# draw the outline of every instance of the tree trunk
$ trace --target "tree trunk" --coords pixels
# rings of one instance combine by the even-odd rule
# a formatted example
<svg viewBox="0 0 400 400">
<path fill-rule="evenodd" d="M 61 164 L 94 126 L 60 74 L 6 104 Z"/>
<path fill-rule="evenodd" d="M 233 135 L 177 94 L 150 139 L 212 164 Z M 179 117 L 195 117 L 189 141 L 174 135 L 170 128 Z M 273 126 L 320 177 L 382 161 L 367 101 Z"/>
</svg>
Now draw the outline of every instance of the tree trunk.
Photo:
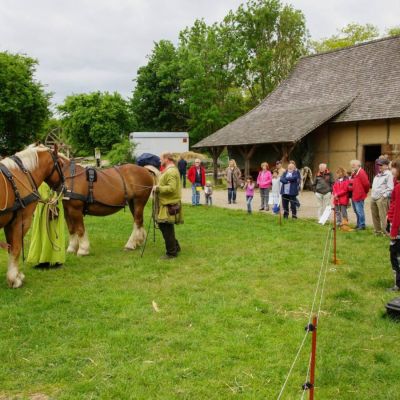
<svg viewBox="0 0 400 400">
<path fill-rule="evenodd" d="M 218 181 L 218 159 L 222 152 L 224 148 L 225 147 L 210 147 L 209 149 L 211 153 L 213 162 L 213 174 L 214 184 L 217 185 Z"/>
<path fill-rule="evenodd" d="M 254 145 L 250 146 L 246 145 L 244 146 L 239 146 L 238 148 L 244 159 L 244 178 L 247 179 L 247 178 L 250 174 L 250 161 L 252 156 L 253 156 L 257 146 L 258 145 Z"/>
</svg>

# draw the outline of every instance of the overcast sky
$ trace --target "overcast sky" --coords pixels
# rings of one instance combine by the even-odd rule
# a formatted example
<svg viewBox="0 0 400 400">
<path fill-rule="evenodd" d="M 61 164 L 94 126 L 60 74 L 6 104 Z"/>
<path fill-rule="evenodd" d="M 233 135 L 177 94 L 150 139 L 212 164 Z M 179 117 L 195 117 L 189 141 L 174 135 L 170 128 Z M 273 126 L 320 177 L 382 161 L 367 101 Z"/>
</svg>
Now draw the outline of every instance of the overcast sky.
<svg viewBox="0 0 400 400">
<path fill-rule="evenodd" d="M 38 59 L 40 63 L 36 77 L 47 86 L 47 90 L 55 93 L 53 99 L 54 103 L 61 103 L 67 94 L 98 90 L 118 91 L 125 96 L 130 96 L 137 68 L 146 62 L 146 56 L 152 50 L 154 40 L 167 39 L 176 42 L 178 33 L 184 27 L 192 24 L 196 18 L 203 18 L 209 23 L 220 21 L 230 9 L 236 9 L 242 1 L 237 0 L 39 0 L 0 0 L 0 51 L 21 52 Z M 339 28 L 350 22 L 373 23 L 382 30 L 399 24 L 400 8 L 400 0 L 290 0 L 290 4 L 304 12 L 310 34 L 314 39 L 332 35 Z"/>
</svg>

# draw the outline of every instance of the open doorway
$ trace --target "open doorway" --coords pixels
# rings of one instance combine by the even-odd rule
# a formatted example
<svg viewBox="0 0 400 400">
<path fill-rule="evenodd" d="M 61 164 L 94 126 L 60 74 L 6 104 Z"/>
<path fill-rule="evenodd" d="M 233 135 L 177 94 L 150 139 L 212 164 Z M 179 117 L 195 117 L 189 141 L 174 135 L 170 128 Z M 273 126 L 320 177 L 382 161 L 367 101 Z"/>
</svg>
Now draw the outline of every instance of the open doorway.
<svg viewBox="0 0 400 400">
<path fill-rule="evenodd" d="M 379 157 L 382 153 L 382 146 L 380 145 L 365 145 L 364 148 L 364 166 L 366 172 L 367 172 L 371 185 L 375 174 L 375 162 Z"/>
</svg>

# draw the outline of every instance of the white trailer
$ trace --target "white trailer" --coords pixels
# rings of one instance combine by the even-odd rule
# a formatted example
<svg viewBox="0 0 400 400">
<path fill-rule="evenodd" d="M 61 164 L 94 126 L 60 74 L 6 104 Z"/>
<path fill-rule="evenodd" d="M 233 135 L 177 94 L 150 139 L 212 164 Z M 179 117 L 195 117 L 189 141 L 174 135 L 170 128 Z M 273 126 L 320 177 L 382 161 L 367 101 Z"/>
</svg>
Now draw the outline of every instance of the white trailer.
<svg viewBox="0 0 400 400">
<path fill-rule="evenodd" d="M 189 151 L 189 136 L 187 132 L 132 132 L 129 136 L 130 141 L 137 145 L 133 151 L 135 157 L 137 157 L 144 153 L 149 153 L 159 155 L 164 152 L 180 153 Z"/>
</svg>

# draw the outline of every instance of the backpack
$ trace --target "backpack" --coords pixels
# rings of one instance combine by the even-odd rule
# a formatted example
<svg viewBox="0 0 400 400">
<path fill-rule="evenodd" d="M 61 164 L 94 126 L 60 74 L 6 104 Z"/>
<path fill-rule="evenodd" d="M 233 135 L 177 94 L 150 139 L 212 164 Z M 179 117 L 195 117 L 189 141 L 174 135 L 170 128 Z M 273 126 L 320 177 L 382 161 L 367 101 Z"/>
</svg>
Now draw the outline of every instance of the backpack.
<svg viewBox="0 0 400 400">
<path fill-rule="evenodd" d="M 156 155 L 149 153 L 143 153 L 137 158 L 136 163 L 138 165 L 143 167 L 147 165 L 149 165 L 153 166 L 158 169 L 160 168 L 161 164 L 160 158 Z"/>
</svg>

